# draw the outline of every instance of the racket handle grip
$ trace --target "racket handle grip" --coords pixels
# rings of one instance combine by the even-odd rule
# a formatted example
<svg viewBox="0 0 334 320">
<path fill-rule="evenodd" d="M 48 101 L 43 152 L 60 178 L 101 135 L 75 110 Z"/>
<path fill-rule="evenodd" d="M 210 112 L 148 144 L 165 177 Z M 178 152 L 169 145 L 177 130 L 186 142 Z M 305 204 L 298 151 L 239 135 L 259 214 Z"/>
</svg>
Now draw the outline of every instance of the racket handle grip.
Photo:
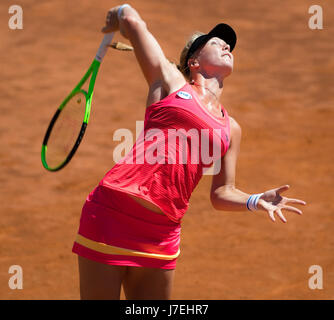
<svg viewBox="0 0 334 320">
<path fill-rule="evenodd" d="M 114 32 L 110 33 L 106 33 L 104 37 L 97 52 L 95 59 L 101 63 L 108 49 L 108 47 L 111 43 L 114 36 Z"/>
</svg>

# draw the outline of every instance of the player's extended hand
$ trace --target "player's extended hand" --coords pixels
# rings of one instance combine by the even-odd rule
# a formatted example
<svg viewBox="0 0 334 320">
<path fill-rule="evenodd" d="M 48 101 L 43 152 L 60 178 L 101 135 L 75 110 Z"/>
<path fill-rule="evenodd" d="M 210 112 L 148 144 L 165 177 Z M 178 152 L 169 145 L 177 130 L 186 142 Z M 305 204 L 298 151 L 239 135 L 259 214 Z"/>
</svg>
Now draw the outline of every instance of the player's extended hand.
<svg viewBox="0 0 334 320">
<path fill-rule="evenodd" d="M 286 218 L 283 215 L 281 210 L 283 209 L 300 214 L 301 216 L 302 211 L 294 207 L 286 204 L 290 203 L 306 205 L 306 202 L 298 199 L 294 199 L 281 196 L 281 193 L 289 189 L 290 187 L 289 185 L 285 185 L 280 187 L 266 191 L 261 197 L 258 202 L 257 207 L 259 209 L 266 210 L 269 215 L 270 219 L 275 223 L 275 214 L 277 214 L 280 219 L 285 223 L 287 222 Z"/>
<path fill-rule="evenodd" d="M 108 13 L 107 13 L 105 26 L 103 27 L 101 31 L 104 33 L 108 33 L 118 31 L 119 29 L 119 22 L 117 14 L 118 14 L 118 10 L 120 6 L 116 6 L 108 10 Z"/>
</svg>

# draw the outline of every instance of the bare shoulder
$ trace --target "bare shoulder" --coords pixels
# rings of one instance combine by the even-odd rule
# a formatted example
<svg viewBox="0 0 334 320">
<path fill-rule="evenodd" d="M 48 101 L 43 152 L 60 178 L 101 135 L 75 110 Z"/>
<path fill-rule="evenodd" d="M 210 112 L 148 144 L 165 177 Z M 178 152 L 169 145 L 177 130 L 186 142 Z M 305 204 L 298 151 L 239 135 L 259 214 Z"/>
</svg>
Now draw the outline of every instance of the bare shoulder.
<svg viewBox="0 0 334 320">
<path fill-rule="evenodd" d="M 233 141 L 239 141 L 239 143 L 240 143 L 242 131 L 241 126 L 239 124 L 233 117 L 229 116 L 230 123 L 230 127 L 231 141 L 233 144 Z"/>
<path fill-rule="evenodd" d="M 235 131 L 241 131 L 241 126 L 239 124 L 233 117 L 229 116 L 230 124 L 231 132 L 232 130 Z"/>
</svg>

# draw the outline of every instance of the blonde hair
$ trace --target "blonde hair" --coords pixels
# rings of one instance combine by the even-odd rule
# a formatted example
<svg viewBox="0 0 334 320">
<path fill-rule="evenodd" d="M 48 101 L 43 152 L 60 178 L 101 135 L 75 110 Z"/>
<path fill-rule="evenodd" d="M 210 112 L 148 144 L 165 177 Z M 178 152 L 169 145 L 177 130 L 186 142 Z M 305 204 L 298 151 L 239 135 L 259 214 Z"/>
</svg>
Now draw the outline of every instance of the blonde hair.
<svg viewBox="0 0 334 320">
<path fill-rule="evenodd" d="M 191 46 L 196 39 L 200 36 L 205 34 L 205 33 L 198 31 L 196 31 L 189 37 L 181 53 L 180 58 L 180 63 L 178 66 L 178 68 L 182 73 L 184 75 L 186 79 L 190 80 L 190 71 L 188 65 L 188 61 L 186 61 L 187 54 Z"/>
</svg>

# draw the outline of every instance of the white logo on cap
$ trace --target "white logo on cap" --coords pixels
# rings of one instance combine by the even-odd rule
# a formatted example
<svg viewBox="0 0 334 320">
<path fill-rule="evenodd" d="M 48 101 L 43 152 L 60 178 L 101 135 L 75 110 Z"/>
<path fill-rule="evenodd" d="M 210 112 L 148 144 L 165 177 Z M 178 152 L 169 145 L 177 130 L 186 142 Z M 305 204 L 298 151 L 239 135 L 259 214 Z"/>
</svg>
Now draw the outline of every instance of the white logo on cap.
<svg viewBox="0 0 334 320">
<path fill-rule="evenodd" d="M 192 99 L 192 95 L 189 93 L 184 91 L 180 91 L 177 93 L 177 97 L 178 96 L 183 99 L 189 100 Z"/>
</svg>

